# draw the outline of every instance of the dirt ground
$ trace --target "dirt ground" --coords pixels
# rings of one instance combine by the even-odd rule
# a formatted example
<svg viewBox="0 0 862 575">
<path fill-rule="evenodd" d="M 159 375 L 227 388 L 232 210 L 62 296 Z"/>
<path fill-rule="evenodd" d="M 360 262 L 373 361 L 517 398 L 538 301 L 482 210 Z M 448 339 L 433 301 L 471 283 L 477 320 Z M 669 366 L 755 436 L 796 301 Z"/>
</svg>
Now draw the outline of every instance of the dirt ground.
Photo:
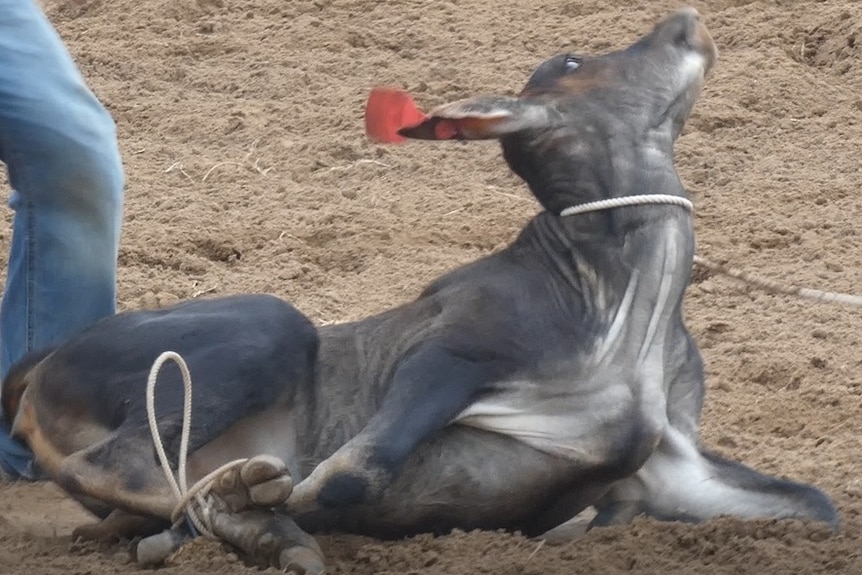
<svg viewBox="0 0 862 575">
<path fill-rule="evenodd" d="M 505 245 L 539 208 L 524 187 L 507 171 L 495 143 L 376 146 L 363 137 L 362 108 L 370 87 L 384 83 L 410 88 L 422 108 L 480 93 L 515 93 L 537 62 L 562 48 L 594 53 L 626 45 L 679 3 L 673 1 L 581 0 L 392 0 L 47 0 L 45 7 L 94 89 L 116 118 L 128 183 L 119 282 L 122 309 L 167 305 L 181 299 L 242 292 L 267 292 L 288 298 L 321 323 L 357 318 L 411 298 L 435 275 Z M 794 522 L 718 520 L 694 527 L 640 520 L 629 526 L 595 531 L 572 543 L 552 545 L 499 533 L 460 533 L 385 543 L 354 537 L 322 537 L 332 574 L 587 573 L 862 573 L 862 466 L 859 461 L 862 400 L 859 347 L 862 309 L 765 294 L 724 278 L 698 272 L 688 293 L 686 316 L 705 357 L 709 384 L 702 433 L 706 444 L 768 472 L 815 483 L 834 497 L 844 518 L 840 534 L 829 538 L 822 527 Z M 699 253 L 780 282 L 850 293 L 862 291 L 861 156 L 862 148 L 862 2 L 801 0 L 696 2 L 721 49 L 719 63 L 677 147 L 678 168 L 695 204 Z M 88 517 L 48 484 L 0 486 L 0 573 L 91 574 L 136 572 L 124 547 L 96 549 L 71 544 L 69 532 Z M 162 572 L 179 575 L 245 572 L 237 558 L 214 543 L 199 542 L 181 552 Z M 0 229 L 0 254 L 8 248 L 8 225 Z"/>
</svg>

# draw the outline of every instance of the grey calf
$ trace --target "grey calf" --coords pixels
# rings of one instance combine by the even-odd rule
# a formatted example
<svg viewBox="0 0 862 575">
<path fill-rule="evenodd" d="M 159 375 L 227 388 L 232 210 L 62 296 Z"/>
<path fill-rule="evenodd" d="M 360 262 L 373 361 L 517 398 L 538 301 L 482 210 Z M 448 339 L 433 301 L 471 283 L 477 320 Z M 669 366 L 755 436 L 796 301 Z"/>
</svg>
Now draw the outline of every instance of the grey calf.
<svg viewBox="0 0 862 575">
<path fill-rule="evenodd" d="M 478 98 L 443 106 L 421 125 L 403 132 L 413 138 L 499 138 L 508 164 L 528 185 L 544 208 L 506 249 L 440 277 L 413 302 L 358 322 L 312 330 L 304 318 L 285 303 L 261 296 L 187 304 L 160 312 L 134 312 L 106 320 L 47 356 L 27 359 L 4 384 L 3 405 L 52 478 L 108 521 L 84 534 L 129 533 L 147 517 L 167 518 L 173 499 L 156 466 L 143 424 L 141 384 L 156 354 L 173 346 L 187 350 L 199 397 L 216 408 L 196 411 L 191 471 L 196 478 L 231 458 L 269 454 L 222 478 L 217 487 L 216 531 L 260 562 L 320 570 L 319 550 L 303 531 L 345 530 L 385 537 L 463 528 L 507 528 L 538 535 L 594 505 L 596 526 L 624 522 L 639 514 L 694 522 L 720 515 L 811 519 L 837 526 L 837 513 L 827 496 L 813 487 L 767 476 L 701 449 L 696 436 L 704 389 L 701 357 L 680 313 L 695 248 L 691 213 L 677 204 L 619 207 L 561 218 L 562 210 L 596 200 L 652 194 L 686 197 L 673 165 L 673 147 L 717 55 L 714 44 L 695 10 L 683 10 L 666 18 L 630 48 L 598 57 L 561 54 L 540 65 L 519 97 Z M 162 401 L 164 434 L 175 438 L 179 397 L 165 390 Z M 141 351 L 120 367 L 116 342 Z M 53 393 L 63 388 L 62 406 Z"/>
</svg>

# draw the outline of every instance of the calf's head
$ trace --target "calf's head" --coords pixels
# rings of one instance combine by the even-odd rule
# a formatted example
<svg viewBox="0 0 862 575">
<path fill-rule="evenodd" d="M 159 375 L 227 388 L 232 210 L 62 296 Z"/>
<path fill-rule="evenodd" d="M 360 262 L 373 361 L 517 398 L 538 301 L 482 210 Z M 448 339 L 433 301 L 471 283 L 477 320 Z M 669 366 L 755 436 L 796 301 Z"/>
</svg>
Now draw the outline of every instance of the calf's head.
<svg viewBox="0 0 862 575">
<path fill-rule="evenodd" d="M 673 166 L 673 145 L 691 111 L 707 74 L 717 59 L 717 48 L 696 10 L 687 7 L 660 21 L 651 32 L 625 49 L 598 56 L 560 53 L 539 65 L 518 97 L 490 96 L 459 101 L 436 108 L 421 124 L 400 130 L 400 135 L 417 139 L 500 139 L 509 167 L 525 180 L 544 208 L 556 214 L 571 205 L 611 197 L 651 193 L 673 193 L 682 191 Z"/>
</svg>

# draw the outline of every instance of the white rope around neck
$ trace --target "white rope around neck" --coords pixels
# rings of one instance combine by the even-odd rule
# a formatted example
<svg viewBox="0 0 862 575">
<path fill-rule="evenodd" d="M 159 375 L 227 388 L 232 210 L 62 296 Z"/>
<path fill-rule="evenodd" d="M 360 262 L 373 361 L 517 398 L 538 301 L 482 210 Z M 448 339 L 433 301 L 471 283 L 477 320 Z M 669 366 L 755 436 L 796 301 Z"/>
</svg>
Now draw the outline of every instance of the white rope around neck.
<svg viewBox="0 0 862 575">
<path fill-rule="evenodd" d="M 665 204 L 678 205 L 684 207 L 689 211 L 693 211 L 693 205 L 691 201 L 684 197 L 666 194 L 645 194 L 641 195 L 626 196 L 606 199 L 586 203 L 570 207 L 561 211 L 559 215 L 563 217 L 590 212 L 603 210 L 620 207 L 651 204 Z"/>
</svg>

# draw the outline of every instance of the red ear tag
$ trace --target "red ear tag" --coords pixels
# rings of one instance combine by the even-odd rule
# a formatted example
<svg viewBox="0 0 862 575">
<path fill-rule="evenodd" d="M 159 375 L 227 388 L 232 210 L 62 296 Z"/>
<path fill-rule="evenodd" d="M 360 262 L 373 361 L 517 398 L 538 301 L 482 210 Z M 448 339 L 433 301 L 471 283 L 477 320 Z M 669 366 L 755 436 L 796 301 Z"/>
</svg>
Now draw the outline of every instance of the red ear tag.
<svg viewBox="0 0 862 575">
<path fill-rule="evenodd" d="M 397 133 L 400 129 L 417 126 L 429 117 L 417 108 L 411 96 L 405 91 L 389 88 L 378 87 L 372 90 L 367 101 L 365 111 L 365 125 L 367 137 L 382 143 L 400 143 L 407 139 Z"/>
</svg>

